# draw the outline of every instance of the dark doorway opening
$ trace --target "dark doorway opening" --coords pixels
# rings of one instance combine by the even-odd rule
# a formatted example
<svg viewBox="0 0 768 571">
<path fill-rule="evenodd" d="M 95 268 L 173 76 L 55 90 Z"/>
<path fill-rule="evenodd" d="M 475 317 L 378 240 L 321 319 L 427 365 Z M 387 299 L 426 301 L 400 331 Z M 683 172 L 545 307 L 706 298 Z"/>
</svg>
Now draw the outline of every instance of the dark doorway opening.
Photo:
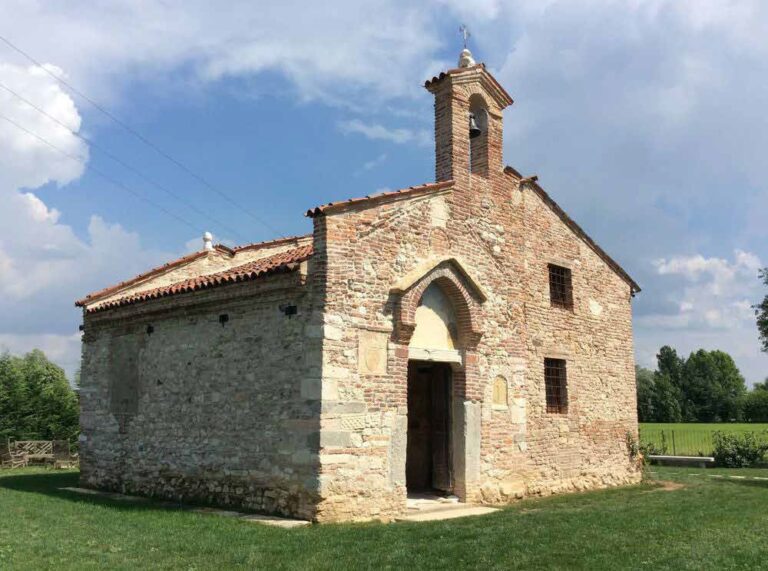
<svg viewBox="0 0 768 571">
<path fill-rule="evenodd" d="M 408 492 L 436 492 L 440 494 L 452 494 L 453 486 L 451 452 L 451 367 L 444 363 L 437 363 L 410 361 L 408 368 L 408 424 L 406 466 L 406 483 Z"/>
</svg>

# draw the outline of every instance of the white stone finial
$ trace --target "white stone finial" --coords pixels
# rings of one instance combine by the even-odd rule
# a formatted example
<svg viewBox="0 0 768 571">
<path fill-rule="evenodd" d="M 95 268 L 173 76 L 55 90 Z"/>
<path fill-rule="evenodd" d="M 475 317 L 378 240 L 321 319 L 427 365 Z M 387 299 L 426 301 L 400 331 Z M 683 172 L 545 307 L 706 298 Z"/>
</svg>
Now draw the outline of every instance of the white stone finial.
<svg viewBox="0 0 768 571">
<path fill-rule="evenodd" d="M 213 237 L 211 233 L 206 231 L 203 235 L 203 240 L 204 250 L 207 251 L 212 251 L 213 249 Z"/>
<path fill-rule="evenodd" d="M 466 48 L 464 48 L 461 53 L 459 58 L 458 65 L 459 68 L 467 68 L 475 65 L 476 63 L 470 51 Z"/>
</svg>

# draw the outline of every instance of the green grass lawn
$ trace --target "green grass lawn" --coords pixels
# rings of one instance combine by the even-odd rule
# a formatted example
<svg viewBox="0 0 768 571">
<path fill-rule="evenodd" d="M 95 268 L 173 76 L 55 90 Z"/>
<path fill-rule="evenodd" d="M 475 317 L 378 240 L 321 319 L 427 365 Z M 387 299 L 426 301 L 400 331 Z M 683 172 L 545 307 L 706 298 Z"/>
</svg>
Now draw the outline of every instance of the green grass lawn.
<svg viewBox="0 0 768 571">
<path fill-rule="evenodd" d="M 679 487 L 649 483 L 627 488 L 525 500 L 492 515 L 441 522 L 421 523 L 323 525 L 291 530 L 276 529 L 242 521 L 144 505 L 132 505 L 60 491 L 60 487 L 77 485 L 77 472 L 11 471 L 0 473 L 0 569 L 218 569 L 504 569 L 765 569 L 768 556 L 768 481 L 705 477 L 702 470 L 658 468 L 652 478 L 679 483 Z M 768 477 L 768 470 L 749 470 L 749 476 Z M 746 475 L 745 471 L 720 471 L 720 473 Z"/>
<path fill-rule="evenodd" d="M 761 423 L 640 423 L 640 440 L 644 443 L 652 443 L 666 454 L 698 456 L 711 456 L 713 452 L 713 445 L 712 436 L 715 431 L 732 432 L 753 432 L 761 434 L 763 438 L 768 439 L 768 424 Z"/>
</svg>

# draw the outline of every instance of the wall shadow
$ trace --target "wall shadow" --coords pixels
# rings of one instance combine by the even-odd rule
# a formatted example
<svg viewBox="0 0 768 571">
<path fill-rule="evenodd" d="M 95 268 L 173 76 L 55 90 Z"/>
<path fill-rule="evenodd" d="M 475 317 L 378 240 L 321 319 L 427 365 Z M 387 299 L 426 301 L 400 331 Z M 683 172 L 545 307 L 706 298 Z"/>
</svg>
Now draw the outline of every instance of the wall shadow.
<svg viewBox="0 0 768 571">
<path fill-rule="evenodd" d="M 77 503 L 111 507 L 125 511 L 147 511 L 188 510 L 206 507 L 224 510 L 228 509 L 201 503 L 189 502 L 180 503 L 157 498 L 133 496 L 124 496 L 120 494 L 105 492 L 99 495 L 74 492 L 62 488 L 79 487 L 79 471 L 10 475 L 6 476 L 0 474 L 0 488 L 18 492 L 37 494 Z M 248 510 L 236 508 L 245 513 L 253 513 Z"/>
</svg>

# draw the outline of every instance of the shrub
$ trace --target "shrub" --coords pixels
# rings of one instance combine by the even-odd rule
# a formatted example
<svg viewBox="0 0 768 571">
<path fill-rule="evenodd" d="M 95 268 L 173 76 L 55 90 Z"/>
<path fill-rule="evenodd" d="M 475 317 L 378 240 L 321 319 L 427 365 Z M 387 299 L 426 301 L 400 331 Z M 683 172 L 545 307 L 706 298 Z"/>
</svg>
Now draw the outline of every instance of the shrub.
<svg viewBox="0 0 768 571">
<path fill-rule="evenodd" d="M 768 449 L 765 438 L 760 438 L 753 432 L 747 432 L 741 433 L 717 431 L 713 433 L 714 457 L 717 465 L 730 468 L 749 467 L 761 460 Z"/>
<path fill-rule="evenodd" d="M 764 390 L 753 390 L 744 397 L 742 401 L 742 405 L 744 409 L 744 418 L 749 422 L 768 422 L 768 391 Z"/>
<path fill-rule="evenodd" d="M 649 459 L 649 456 L 654 455 L 665 455 L 667 451 L 666 447 L 661 447 L 656 444 L 652 442 L 642 442 L 640 445 L 640 450 L 645 459 Z"/>
</svg>

